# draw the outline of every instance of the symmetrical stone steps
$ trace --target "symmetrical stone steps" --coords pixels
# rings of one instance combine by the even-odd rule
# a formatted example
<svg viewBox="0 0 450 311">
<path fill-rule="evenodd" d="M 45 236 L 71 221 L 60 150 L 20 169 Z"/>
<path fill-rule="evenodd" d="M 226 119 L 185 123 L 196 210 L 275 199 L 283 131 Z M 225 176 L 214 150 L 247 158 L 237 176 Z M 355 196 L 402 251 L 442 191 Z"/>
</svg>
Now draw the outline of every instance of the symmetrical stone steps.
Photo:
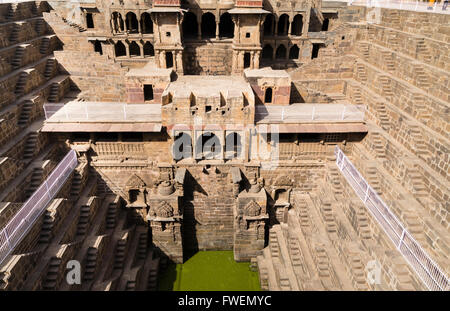
<svg viewBox="0 0 450 311">
<path fill-rule="evenodd" d="M 57 280 L 59 276 L 60 269 L 61 263 L 62 262 L 61 258 L 53 257 L 52 257 L 50 261 L 45 280 L 44 281 L 42 286 L 44 290 L 55 290 L 57 285 Z"/>
<path fill-rule="evenodd" d="M 410 134 L 414 151 L 417 156 L 427 162 L 432 155 L 428 148 L 423 135 L 422 131 L 419 127 L 419 126 L 412 124 L 409 125 L 410 129 Z"/>
<path fill-rule="evenodd" d="M 379 80 L 381 84 L 383 93 L 384 96 L 390 100 L 394 94 L 392 88 L 390 78 L 387 76 L 381 75 L 383 76 L 379 76 Z"/>
<path fill-rule="evenodd" d="M 47 79 L 50 79 L 54 70 L 54 68 L 56 64 L 56 59 L 53 57 L 51 57 L 47 59 L 46 65 L 44 73 L 44 77 Z"/>
<path fill-rule="evenodd" d="M 114 260 L 114 269 L 123 269 L 124 265 L 125 255 L 125 250 L 127 246 L 127 240 L 128 234 L 125 239 L 120 239 L 117 243 Z"/>
<path fill-rule="evenodd" d="M 86 261 L 84 268 L 84 272 L 83 279 L 85 281 L 92 281 L 94 277 L 97 265 L 97 261 L 98 249 L 93 247 L 89 247 L 87 252 Z"/>
<path fill-rule="evenodd" d="M 15 50 L 14 58 L 13 58 L 11 62 L 11 66 L 15 69 L 16 69 L 22 66 L 22 61 L 25 50 L 25 46 L 23 45 L 19 45 Z"/>
<path fill-rule="evenodd" d="M 37 20 L 35 24 L 35 30 L 38 35 L 42 35 L 43 34 L 45 30 L 45 26 L 44 21 L 42 18 L 41 18 L 37 19 Z"/>
<path fill-rule="evenodd" d="M 29 134 L 26 140 L 22 158 L 24 161 L 28 161 L 32 159 L 33 158 L 35 154 L 36 146 L 38 139 L 38 133 L 34 132 L 33 132 Z"/>
<path fill-rule="evenodd" d="M 375 107 L 377 114 L 378 119 L 382 128 L 387 131 L 389 130 L 390 126 L 390 122 L 388 114 L 384 102 L 380 102 L 380 101 L 376 103 L 376 107 Z"/>
<path fill-rule="evenodd" d="M 367 80 L 367 73 L 365 68 L 363 64 L 357 63 L 357 75 L 359 80 L 363 82 L 366 82 Z"/>
<path fill-rule="evenodd" d="M 374 166 L 368 166 L 365 171 L 365 178 L 372 188 L 376 191 L 378 195 L 381 195 L 382 193 L 381 184 L 378 175 L 377 168 Z"/>
<path fill-rule="evenodd" d="M 27 199 L 35 192 L 42 182 L 43 176 L 43 169 L 39 167 L 34 169 L 32 174 L 30 183 L 27 188 L 25 192 L 25 198 Z"/>
<path fill-rule="evenodd" d="M 360 42 L 362 41 L 358 42 L 356 46 L 357 46 L 358 51 L 362 56 L 365 61 L 368 61 L 370 56 L 369 49 L 369 44 L 366 42 Z"/>
<path fill-rule="evenodd" d="M 147 232 L 146 232 L 139 234 L 138 252 L 138 259 L 143 260 L 146 258 L 148 245 L 148 236 Z"/>
<path fill-rule="evenodd" d="M 412 114 L 419 120 L 424 122 L 425 123 L 429 122 L 432 118 L 432 114 L 425 103 L 425 100 L 424 95 L 420 94 L 415 94 L 413 99 L 414 103 L 414 110 Z"/>
<path fill-rule="evenodd" d="M 59 83 L 53 83 L 51 86 L 49 95 L 47 100 L 50 102 L 58 102 L 59 98 Z"/>
<path fill-rule="evenodd" d="M 21 96 L 24 94 L 24 90 L 27 82 L 28 77 L 28 73 L 26 72 L 21 72 L 19 76 L 19 78 L 16 84 L 15 92 L 16 96 L 20 97 Z"/>
<path fill-rule="evenodd" d="M 66 19 L 67 18 L 62 17 L 62 20 L 68 25 L 76 29 L 80 32 L 83 32 L 87 30 L 87 29 L 82 26 L 75 23 Z"/>
<path fill-rule="evenodd" d="M 417 41 L 417 53 L 422 59 L 428 63 L 430 63 L 432 59 L 431 53 L 430 52 L 423 38 L 418 38 Z"/>
<path fill-rule="evenodd" d="M 54 225 L 54 218 L 51 211 L 47 210 L 46 211 L 44 217 L 42 228 L 41 227 L 41 232 L 39 238 L 38 243 L 45 244 L 49 243 L 51 238 L 52 233 L 52 229 Z"/>
<path fill-rule="evenodd" d="M 88 205 L 82 205 L 80 208 L 80 214 L 77 227 L 77 235 L 79 236 L 83 236 L 86 234 L 88 226 L 88 222 L 90 217 L 90 206 Z"/>
<path fill-rule="evenodd" d="M 147 282 L 147 290 L 152 291 L 153 291 L 157 290 L 158 282 L 158 276 L 159 268 L 158 270 L 159 264 L 159 258 L 156 258 L 152 260 L 152 265 L 149 272 Z"/>
<path fill-rule="evenodd" d="M 115 228 L 117 215 L 117 205 L 115 202 L 111 202 L 109 205 L 107 213 L 106 222 L 106 227 L 107 229 L 111 229 Z"/>
<path fill-rule="evenodd" d="M 46 37 L 42 38 L 40 49 L 40 53 L 44 55 L 46 55 L 48 52 L 50 41 L 50 40 L 49 36 L 44 36 Z"/>
<path fill-rule="evenodd" d="M 81 192 L 82 188 L 82 178 L 80 174 L 76 171 L 75 171 L 72 179 L 72 183 L 70 192 L 70 196 L 74 198 L 77 198 Z"/>
<path fill-rule="evenodd" d="M 18 122 L 18 125 L 22 127 L 27 125 L 29 122 L 30 118 L 33 108 L 33 102 L 31 101 L 25 101 L 22 107 L 20 115 Z"/>
<path fill-rule="evenodd" d="M 428 89 L 430 87 L 430 83 L 429 78 L 426 74 L 424 69 L 423 66 L 419 65 L 417 65 L 414 69 L 415 74 L 416 78 L 416 85 L 419 87 L 424 90 Z"/>
<path fill-rule="evenodd" d="M 372 132 L 372 140 L 374 145 L 373 150 L 375 154 L 376 158 L 381 159 L 385 159 L 386 157 L 386 153 L 385 155 L 386 150 L 385 149 L 385 145 L 383 141 L 382 140 L 380 133 L 376 132 Z"/>
</svg>

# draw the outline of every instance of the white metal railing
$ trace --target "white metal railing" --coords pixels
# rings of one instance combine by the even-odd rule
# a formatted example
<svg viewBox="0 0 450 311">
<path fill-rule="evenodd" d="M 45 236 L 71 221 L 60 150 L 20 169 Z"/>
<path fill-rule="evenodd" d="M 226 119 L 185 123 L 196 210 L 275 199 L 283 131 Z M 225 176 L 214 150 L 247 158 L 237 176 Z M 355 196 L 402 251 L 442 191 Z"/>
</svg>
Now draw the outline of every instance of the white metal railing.
<svg viewBox="0 0 450 311">
<path fill-rule="evenodd" d="M 46 207 L 58 192 L 77 165 L 78 163 L 75 151 L 71 150 L 60 162 L 57 166 L 47 178 L 25 203 L 0 232 L 0 265 L 21 241 L 31 228 L 40 215 L 44 212 Z"/>
<path fill-rule="evenodd" d="M 432 2 L 430 1 L 404 0 L 340 0 L 323 0 L 324 2 L 331 1 L 345 2 L 349 5 L 359 6 L 374 7 L 403 10 L 422 12 L 436 12 L 444 14 L 450 14 L 449 7 L 447 10 L 443 10 L 444 6 L 444 1 L 440 0 Z"/>
<path fill-rule="evenodd" d="M 365 115 L 365 105 L 335 104 L 291 104 L 293 105 L 283 106 L 257 105 L 255 107 L 255 116 L 257 121 L 287 122 L 324 122 L 328 121 L 335 122 L 363 122 Z"/>
<path fill-rule="evenodd" d="M 429 290 L 438 291 L 445 291 L 450 290 L 450 280 L 435 262 L 429 256 L 426 252 L 405 228 L 402 224 L 359 172 L 340 148 L 336 145 L 335 152 L 337 165 L 342 174 L 361 200 L 362 200 L 369 211 L 394 244 Z"/>
<path fill-rule="evenodd" d="M 160 121 L 161 117 L 161 104 L 135 104 L 86 102 L 78 101 L 65 104 L 57 103 L 56 104 L 50 103 L 44 104 L 44 108 L 45 118 L 51 122 L 76 122 L 129 121 Z"/>
</svg>

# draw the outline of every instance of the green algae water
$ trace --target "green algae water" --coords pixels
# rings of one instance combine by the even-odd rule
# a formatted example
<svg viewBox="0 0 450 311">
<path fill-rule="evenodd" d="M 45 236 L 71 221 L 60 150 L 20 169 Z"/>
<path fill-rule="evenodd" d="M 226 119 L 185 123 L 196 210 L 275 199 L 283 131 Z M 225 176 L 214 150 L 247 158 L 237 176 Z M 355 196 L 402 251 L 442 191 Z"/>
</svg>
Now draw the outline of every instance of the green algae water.
<svg viewBox="0 0 450 311">
<path fill-rule="evenodd" d="M 260 291 L 258 273 L 250 270 L 250 263 L 246 262 L 235 262 L 233 256 L 233 251 L 199 251 L 183 264 L 171 264 L 162 274 L 159 280 L 159 290 L 180 291 Z"/>
</svg>

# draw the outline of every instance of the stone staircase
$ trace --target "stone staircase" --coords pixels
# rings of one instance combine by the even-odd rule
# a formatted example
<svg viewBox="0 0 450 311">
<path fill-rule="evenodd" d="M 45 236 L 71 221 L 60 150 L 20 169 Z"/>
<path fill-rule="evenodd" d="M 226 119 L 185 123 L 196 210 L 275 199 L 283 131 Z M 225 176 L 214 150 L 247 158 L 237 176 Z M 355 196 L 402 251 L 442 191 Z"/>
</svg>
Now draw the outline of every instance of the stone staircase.
<svg viewBox="0 0 450 311">
<path fill-rule="evenodd" d="M 44 77 L 47 79 L 50 79 L 52 76 L 53 71 L 56 64 L 56 59 L 53 57 L 47 59 L 46 65 L 44 73 Z"/>
<path fill-rule="evenodd" d="M 382 128 L 387 131 L 389 130 L 390 126 L 390 122 L 389 117 L 387 112 L 386 107 L 384 102 L 377 102 L 375 107 L 377 115 L 377 119 L 379 120 L 381 128 Z"/>
<path fill-rule="evenodd" d="M 432 61 L 432 57 L 428 47 L 427 46 L 424 38 L 421 38 L 417 40 L 417 55 L 419 56 L 428 63 Z"/>
<path fill-rule="evenodd" d="M 321 281 L 323 285 L 326 290 L 331 290 L 335 289 L 335 284 L 334 286 L 333 279 L 332 270 L 330 266 L 330 260 L 324 246 L 322 245 L 318 245 L 314 247 L 312 252 L 315 264 Z"/>
<path fill-rule="evenodd" d="M 367 82 L 367 73 L 364 65 L 357 63 L 357 74 L 357 78 L 362 82 Z"/>
<path fill-rule="evenodd" d="M 389 99 L 391 99 L 393 96 L 394 95 L 391 84 L 391 80 L 389 77 L 385 76 L 380 76 L 379 79 L 380 83 L 382 88 L 383 96 Z"/>
<path fill-rule="evenodd" d="M 308 212 L 308 206 L 306 201 L 299 199 L 298 199 L 294 197 L 294 201 L 295 207 L 298 213 L 298 216 L 301 228 L 306 228 L 306 229 L 310 228 L 311 224 L 310 218 Z"/>
<path fill-rule="evenodd" d="M 41 230 L 41 231 L 38 242 L 40 244 L 45 244 L 49 243 L 51 238 L 53 225 L 54 225 L 54 218 L 51 211 L 47 210 L 46 211 L 44 217 L 43 224 Z"/>
<path fill-rule="evenodd" d="M 388 51 L 382 51 L 381 53 L 383 57 L 383 60 L 386 66 L 387 71 L 391 73 L 395 71 L 395 63 L 393 59 L 392 52 Z"/>
<path fill-rule="evenodd" d="M 18 41 L 19 37 L 20 27 L 21 23 L 14 23 L 14 25 L 11 31 L 9 38 L 10 43 L 16 43 Z"/>
<path fill-rule="evenodd" d="M 377 168 L 374 166 L 367 166 L 364 173 L 365 173 L 364 177 L 372 188 L 375 190 L 378 195 L 382 195 L 380 194 L 382 193 L 380 180 L 378 176 Z"/>
<path fill-rule="evenodd" d="M 97 264 L 97 261 L 98 249 L 93 247 L 89 247 L 87 253 L 86 263 L 85 266 L 83 278 L 84 281 L 92 281 L 95 275 L 96 268 Z"/>
<path fill-rule="evenodd" d="M 382 140 L 381 134 L 377 132 L 373 132 L 371 141 L 372 140 L 374 147 L 373 145 L 373 150 L 375 153 L 375 157 L 378 159 L 385 159 L 386 157 L 386 153 L 385 155 L 386 150 L 385 149 L 385 145 Z"/>
<path fill-rule="evenodd" d="M 84 205 L 83 204 L 80 208 L 80 214 L 77 227 L 77 236 L 84 236 L 86 233 L 88 227 L 88 223 L 90 214 L 90 206 Z"/>
<path fill-rule="evenodd" d="M 127 240 L 125 239 L 119 239 L 117 243 L 114 259 L 114 264 L 113 268 L 119 270 L 119 269 L 123 269 L 124 265 L 125 257 L 125 251 L 127 244 Z"/>
<path fill-rule="evenodd" d="M 414 94 L 413 99 L 414 104 L 413 102 L 415 112 L 414 115 L 417 119 L 422 121 L 427 122 L 431 120 L 432 114 L 428 109 L 427 105 L 426 105 L 424 96 L 421 94 Z"/>
<path fill-rule="evenodd" d="M 397 51 L 399 48 L 399 42 L 397 37 L 397 33 L 396 32 L 391 30 L 388 35 L 388 41 L 387 39 L 390 49 L 393 50 Z"/>
<path fill-rule="evenodd" d="M 423 177 L 416 166 L 412 166 L 414 167 L 408 168 L 408 177 L 410 180 L 412 191 L 415 197 L 425 197 L 429 196 Z"/>
<path fill-rule="evenodd" d="M 359 42 L 358 41 L 357 46 L 358 51 L 362 57 L 363 60 L 368 61 L 370 57 L 369 48 L 369 44 L 366 42 Z"/>
<path fill-rule="evenodd" d="M 86 28 L 82 27 L 82 26 L 75 23 L 66 19 L 67 18 L 62 17 L 62 20 L 68 25 L 76 29 L 80 32 L 83 32 L 87 30 Z"/>
<path fill-rule="evenodd" d="M 47 271 L 47 275 L 42 285 L 44 290 L 56 290 L 58 276 L 62 260 L 60 259 L 62 258 L 52 257 L 50 261 L 48 270 Z"/>
<path fill-rule="evenodd" d="M 31 160 L 34 156 L 37 142 L 38 138 L 38 133 L 34 132 L 33 132 L 29 134 L 25 143 L 25 145 L 23 153 L 23 158 L 21 158 L 25 161 Z"/>
<path fill-rule="evenodd" d="M 19 78 L 16 84 L 15 93 L 16 96 L 19 97 L 23 96 L 28 77 L 28 73 L 26 72 L 21 72 L 19 76 Z"/>
<path fill-rule="evenodd" d="M 72 179 L 72 183 L 70 193 L 70 197 L 73 198 L 78 198 L 79 194 L 81 193 L 82 185 L 82 178 L 80 174 L 76 171 L 75 171 Z"/>
<path fill-rule="evenodd" d="M 43 31 L 44 33 L 45 27 L 44 21 L 41 17 L 40 19 L 37 19 L 35 25 L 35 30 L 38 35 L 42 35 Z"/>
<path fill-rule="evenodd" d="M 29 101 L 25 101 L 22 107 L 20 115 L 18 122 L 19 127 L 23 127 L 27 125 L 30 119 L 31 113 L 33 109 L 33 102 Z"/>
<path fill-rule="evenodd" d="M 364 104 L 364 103 L 360 88 L 358 87 L 354 87 L 353 90 L 353 97 L 352 97 L 355 104 L 360 105 Z"/>
<path fill-rule="evenodd" d="M 41 168 L 34 168 L 31 178 L 31 180 L 25 192 L 25 196 L 27 200 L 37 189 L 41 184 L 42 183 L 43 175 L 43 169 Z"/>
<path fill-rule="evenodd" d="M 138 258 L 139 260 L 143 260 L 146 258 L 148 245 L 148 236 L 147 232 L 143 232 L 145 233 L 140 233 L 139 237 L 138 248 Z"/>
<path fill-rule="evenodd" d="M 10 7 L 6 16 L 6 20 L 10 21 L 14 19 L 16 10 L 18 5 L 18 3 L 12 3 L 11 2 Z"/>
<path fill-rule="evenodd" d="M 52 83 L 50 88 L 50 92 L 47 100 L 50 102 L 57 102 L 59 99 L 59 84 L 55 82 L 56 83 Z"/>
<path fill-rule="evenodd" d="M 422 131 L 419 126 L 411 124 L 410 127 L 410 136 L 412 140 L 411 142 L 411 146 L 412 146 L 416 155 L 420 158 L 427 162 L 432 156 L 431 152 L 429 151 L 423 135 Z"/>
<path fill-rule="evenodd" d="M 50 38 L 47 36 L 43 38 L 42 39 L 40 48 L 40 52 L 42 55 L 46 55 L 47 54 L 50 42 Z"/>
<path fill-rule="evenodd" d="M 425 72 L 423 66 L 419 65 L 414 68 L 415 75 L 416 85 L 422 89 L 425 90 L 429 88 L 431 84 L 430 83 L 429 78 Z"/>
<path fill-rule="evenodd" d="M 25 48 L 24 46 L 18 46 L 15 50 L 14 58 L 13 58 L 11 62 L 11 66 L 15 69 L 16 69 L 22 66 L 22 61 Z"/>
<path fill-rule="evenodd" d="M 158 274 L 159 258 L 154 258 L 156 259 L 153 259 L 152 267 L 150 269 L 147 282 L 147 290 L 153 291 L 157 290 L 158 282 Z"/>
<path fill-rule="evenodd" d="M 106 228 L 109 229 L 114 229 L 116 224 L 117 212 L 117 204 L 113 202 L 112 201 L 109 205 L 106 218 Z"/>
</svg>

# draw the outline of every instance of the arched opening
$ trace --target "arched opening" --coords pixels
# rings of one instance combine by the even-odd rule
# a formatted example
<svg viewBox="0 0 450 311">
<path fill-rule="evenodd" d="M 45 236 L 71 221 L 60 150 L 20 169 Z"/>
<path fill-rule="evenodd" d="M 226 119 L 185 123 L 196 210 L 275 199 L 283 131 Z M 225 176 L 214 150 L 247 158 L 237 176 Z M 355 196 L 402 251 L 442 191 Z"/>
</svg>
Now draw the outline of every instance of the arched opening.
<svg viewBox="0 0 450 311">
<path fill-rule="evenodd" d="M 303 24 L 303 17 L 301 14 L 297 14 L 294 18 L 292 26 L 292 35 L 299 36 L 301 36 L 302 32 Z"/>
<path fill-rule="evenodd" d="M 324 31 L 328 31 L 329 25 L 329 18 L 326 18 L 323 20 L 322 29 L 320 30 Z"/>
<path fill-rule="evenodd" d="M 154 50 L 154 48 L 152 44 L 148 41 L 144 44 L 143 48 L 144 56 L 149 56 L 151 57 L 155 55 Z"/>
<path fill-rule="evenodd" d="M 135 13 L 131 12 L 128 12 L 126 15 L 126 23 L 127 31 L 130 33 L 137 33 L 138 31 L 138 21 L 136 16 Z"/>
<path fill-rule="evenodd" d="M 289 16 L 286 14 L 282 14 L 278 22 L 278 35 L 280 36 L 284 36 L 288 34 L 289 22 Z"/>
<path fill-rule="evenodd" d="M 264 36 L 273 36 L 274 34 L 274 29 L 275 19 L 273 14 L 270 14 L 266 16 L 264 24 Z"/>
<path fill-rule="evenodd" d="M 166 68 L 172 68 L 173 66 L 173 53 L 171 52 L 167 52 L 165 53 L 166 61 Z"/>
<path fill-rule="evenodd" d="M 130 189 L 129 192 L 129 200 L 130 204 L 136 202 L 138 199 L 140 192 L 139 190 L 135 189 Z"/>
<path fill-rule="evenodd" d="M 251 56 L 249 52 L 246 52 L 244 55 L 244 68 L 249 68 L 251 64 Z"/>
<path fill-rule="evenodd" d="M 284 45 L 282 43 L 277 49 L 276 54 L 276 58 L 279 59 L 286 59 L 286 55 L 287 51 Z"/>
<path fill-rule="evenodd" d="M 214 38 L 215 36 L 216 28 L 216 24 L 215 17 L 211 12 L 210 14 L 209 12 L 202 15 L 202 20 L 201 29 L 203 38 Z"/>
<path fill-rule="evenodd" d="M 184 17 L 182 25 L 182 29 L 184 38 L 197 38 L 198 34 L 198 25 L 197 18 L 195 14 L 191 12 L 187 12 Z"/>
<path fill-rule="evenodd" d="M 124 30 L 124 22 L 120 13 L 116 12 L 113 12 L 112 15 L 112 22 L 113 28 L 115 32 L 123 32 Z"/>
<path fill-rule="evenodd" d="M 146 34 L 150 34 L 153 33 L 153 23 L 151 19 L 150 14 L 145 12 L 141 16 L 141 28 L 142 33 Z"/>
<path fill-rule="evenodd" d="M 225 38 L 233 38 L 234 36 L 234 24 L 232 20 L 231 15 L 229 13 L 225 13 L 220 16 L 219 30 L 219 36 Z"/>
<path fill-rule="evenodd" d="M 197 150 L 199 155 L 203 159 L 212 159 L 220 155 L 221 151 L 221 144 L 219 138 L 214 134 L 210 132 L 208 132 L 199 137 L 199 138 L 197 142 L 197 147 L 198 145 L 201 149 L 202 150 Z"/>
<path fill-rule="evenodd" d="M 173 156 L 174 160 L 178 161 L 184 159 L 193 157 L 192 156 L 192 145 L 191 136 L 187 133 L 183 132 L 176 135 L 174 140 L 173 151 Z"/>
<path fill-rule="evenodd" d="M 265 93 L 264 102 L 267 103 L 272 103 L 273 91 L 273 89 L 269 87 L 269 88 L 266 89 Z"/>
<path fill-rule="evenodd" d="M 118 41 L 115 45 L 115 56 L 118 57 L 122 56 L 126 56 L 126 49 L 124 44 L 120 41 Z"/>
<path fill-rule="evenodd" d="M 295 45 L 291 47 L 289 53 L 289 59 L 298 59 L 299 57 L 299 49 L 297 45 Z"/>
<path fill-rule="evenodd" d="M 234 132 L 232 133 L 231 133 L 226 136 L 225 145 L 226 158 L 229 159 L 240 157 L 242 149 L 242 144 L 241 137 L 238 133 Z"/>
<path fill-rule="evenodd" d="M 102 48 L 102 46 L 99 40 L 95 40 L 94 43 L 94 51 L 100 53 L 98 54 L 103 55 Z"/>
<path fill-rule="evenodd" d="M 129 46 L 130 56 L 140 56 L 140 49 L 137 43 L 133 41 L 134 42 L 131 42 Z"/>
<path fill-rule="evenodd" d="M 262 52 L 262 58 L 265 60 L 271 60 L 273 57 L 273 49 L 271 45 L 270 44 L 266 44 L 263 49 Z"/>
</svg>

